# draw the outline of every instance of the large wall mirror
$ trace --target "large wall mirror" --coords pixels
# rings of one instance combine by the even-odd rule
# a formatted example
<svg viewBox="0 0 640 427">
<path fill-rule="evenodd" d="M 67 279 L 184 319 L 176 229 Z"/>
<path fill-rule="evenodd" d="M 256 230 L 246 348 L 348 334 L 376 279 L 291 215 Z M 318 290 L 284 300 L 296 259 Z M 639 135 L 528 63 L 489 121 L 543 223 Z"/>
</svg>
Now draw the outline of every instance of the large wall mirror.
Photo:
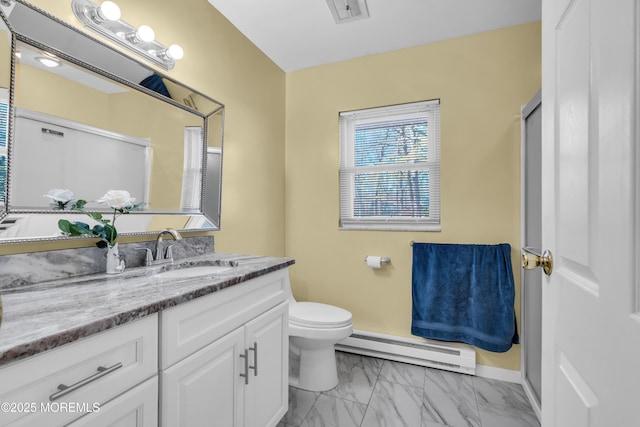
<svg viewBox="0 0 640 427">
<path fill-rule="evenodd" d="M 0 6 L 0 137 L 0 242 L 64 238 L 56 227 L 59 219 L 82 220 L 78 214 L 44 196 L 54 189 L 70 190 L 76 199 L 95 200 L 110 190 L 127 190 L 139 202 L 145 202 L 141 210 L 118 218 L 118 231 L 122 234 L 153 233 L 168 227 L 183 230 L 219 229 L 220 223 L 220 202 L 224 107 L 221 103 L 156 71 L 21 0 L 1 0 Z M 100 212 L 102 204 L 88 203 L 86 207 Z"/>
</svg>

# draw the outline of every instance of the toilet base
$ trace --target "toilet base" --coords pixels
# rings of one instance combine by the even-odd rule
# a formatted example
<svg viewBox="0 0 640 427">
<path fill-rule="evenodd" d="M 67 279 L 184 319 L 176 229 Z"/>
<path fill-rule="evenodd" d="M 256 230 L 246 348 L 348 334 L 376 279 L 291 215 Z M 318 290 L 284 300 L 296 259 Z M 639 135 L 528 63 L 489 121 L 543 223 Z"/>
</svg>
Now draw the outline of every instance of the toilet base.
<svg viewBox="0 0 640 427">
<path fill-rule="evenodd" d="M 299 377 L 289 375 L 289 383 L 291 386 L 305 390 L 319 392 L 329 390 L 337 386 L 338 382 L 337 369 L 334 345 L 329 345 L 322 348 L 304 349 L 298 347 L 291 343 L 294 351 L 299 357 Z"/>
</svg>

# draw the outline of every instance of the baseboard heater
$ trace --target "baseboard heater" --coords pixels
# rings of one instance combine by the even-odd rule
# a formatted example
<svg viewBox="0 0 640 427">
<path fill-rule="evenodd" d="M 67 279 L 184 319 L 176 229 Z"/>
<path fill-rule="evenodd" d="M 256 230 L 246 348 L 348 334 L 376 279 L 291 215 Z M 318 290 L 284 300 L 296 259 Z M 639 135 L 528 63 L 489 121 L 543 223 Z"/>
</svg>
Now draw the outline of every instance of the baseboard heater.
<svg viewBox="0 0 640 427">
<path fill-rule="evenodd" d="M 336 350 L 375 357 L 407 363 L 474 375 L 476 371 L 476 355 L 474 350 L 470 348 L 441 344 L 437 344 L 423 340 L 407 338 L 362 331 L 355 331 L 351 336 L 336 344 Z"/>
</svg>

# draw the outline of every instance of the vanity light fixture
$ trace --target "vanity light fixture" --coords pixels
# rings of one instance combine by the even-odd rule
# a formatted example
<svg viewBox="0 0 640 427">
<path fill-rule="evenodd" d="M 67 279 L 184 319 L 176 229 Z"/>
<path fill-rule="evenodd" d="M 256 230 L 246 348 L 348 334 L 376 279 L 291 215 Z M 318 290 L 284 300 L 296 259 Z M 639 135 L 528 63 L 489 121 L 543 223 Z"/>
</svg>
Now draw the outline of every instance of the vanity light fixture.
<svg viewBox="0 0 640 427">
<path fill-rule="evenodd" d="M 111 41 L 123 47 L 168 70 L 174 67 L 176 60 L 182 58 L 183 50 L 179 45 L 173 44 L 167 47 L 155 39 L 155 33 L 151 27 L 144 25 L 136 27 L 120 19 L 120 9 L 113 1 L 104 1 L 99 6 L 91 0 L 72 0 L 72 9 L 77 18 L 88 28 L 106 37 Z"/>
</svg>

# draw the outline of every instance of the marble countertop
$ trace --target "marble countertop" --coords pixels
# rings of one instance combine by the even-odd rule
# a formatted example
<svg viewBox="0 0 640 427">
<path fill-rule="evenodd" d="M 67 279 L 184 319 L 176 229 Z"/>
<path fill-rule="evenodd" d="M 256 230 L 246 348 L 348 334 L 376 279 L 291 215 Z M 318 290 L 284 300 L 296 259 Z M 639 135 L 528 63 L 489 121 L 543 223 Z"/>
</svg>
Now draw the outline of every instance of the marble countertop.
<svg viewBox="0 0 640 427">
<path fill-rule="evenodd" d="M 2 296 L 3 317 L 0 327 L 0 366 L 31 356 L 76 340 L 154 313 L 286 267 L 294 263 L 294 259 L 216 253 L 167 264 L 130 269 L 119 275 L 96 274 L 58 280 L 26 286 L 14 291 L 3 291 Z M 201 265 L 226 265 L 236 267 L 213 275 L 176 280 L 157 279 L 154 275 L 163 271 Z"/>
</svg>

